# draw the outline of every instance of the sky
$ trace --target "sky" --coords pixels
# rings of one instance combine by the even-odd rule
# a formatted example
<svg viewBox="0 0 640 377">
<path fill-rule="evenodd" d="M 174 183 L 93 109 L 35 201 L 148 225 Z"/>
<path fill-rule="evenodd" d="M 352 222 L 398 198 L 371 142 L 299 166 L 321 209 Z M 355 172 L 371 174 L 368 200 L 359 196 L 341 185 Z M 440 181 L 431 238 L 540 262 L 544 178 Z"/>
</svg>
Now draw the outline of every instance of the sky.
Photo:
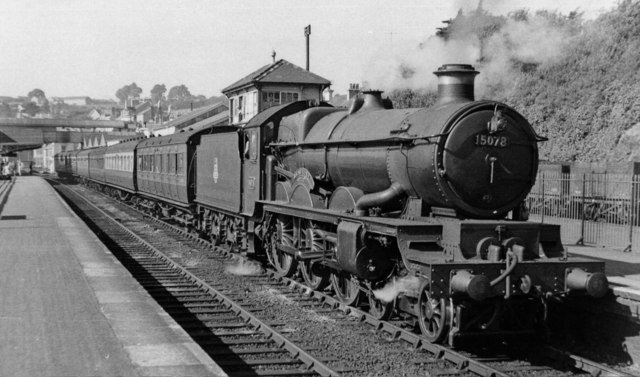
<svg viewBox="0 0 640 377">
<path fill-rule="evenodd" d="M 48 97 L 88 96 L 95 99 L 115 99 L 117 89 L 134 82 L 143 89 L 143 96 L 148 96 L 154 84 L 165 84 L 167 89 L 184 83 L 193 95 L 218 96 L 223 88 L 272 61 L 272 51 L 276 51 L 276 59 L 283 59 L 304 68 L 306 64 L 304 26 L 311 25 L 310 48 L 310 70 L 331 81 L 335 92 L 345 94 L 350 83 L 361 82 L 382 51 L 403 53 L 401 46 L 416 45 L 435 32 L 444 20 L 455 17 L 459 9 L 474 10 L 479 0 L 401 0 L 324 0 L 320 1 L 264 0 L 45 0 L 2 0 L 0 7 L 0 29 L 2 53 L 0 57 L 0 96 L 24 96 L 35 88 L 42 89 Z M 518 9 L 559 11 L 564 14 L 577 10 L 584 13 L 584 18 L 591 19 L 614 7 L 619 0 L 483 0 L 482 7 L 494 14 L 505 14 Z"/>
</svg>

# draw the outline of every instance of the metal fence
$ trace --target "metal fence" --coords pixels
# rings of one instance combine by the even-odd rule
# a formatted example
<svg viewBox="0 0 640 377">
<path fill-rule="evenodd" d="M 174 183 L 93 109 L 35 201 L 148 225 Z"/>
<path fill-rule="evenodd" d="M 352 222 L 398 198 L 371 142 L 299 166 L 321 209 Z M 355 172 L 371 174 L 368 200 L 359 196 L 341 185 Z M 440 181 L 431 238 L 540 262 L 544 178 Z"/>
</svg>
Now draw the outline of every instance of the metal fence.
<svg viewBox="0 0 640 377">
<path fill-rule="evenodd" d="M 628 251 L 640 252 L 640 175 L 588 174 L 549 172 L 539 172 L 535 185 L 527 199 L 530 212 L 530 220 L 561 225 L 563 243 L 603 246 Z"/>
</svg>

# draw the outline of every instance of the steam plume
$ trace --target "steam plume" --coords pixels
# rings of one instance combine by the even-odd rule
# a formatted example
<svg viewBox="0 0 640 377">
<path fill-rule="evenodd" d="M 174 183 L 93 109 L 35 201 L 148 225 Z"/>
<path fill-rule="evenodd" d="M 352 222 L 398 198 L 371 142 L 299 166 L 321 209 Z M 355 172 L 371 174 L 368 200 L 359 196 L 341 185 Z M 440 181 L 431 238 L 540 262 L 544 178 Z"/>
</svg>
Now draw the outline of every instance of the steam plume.
<svg viewBox="0 0 640 377">
<path fill-rule="evenodd" d="M 420 281 L 417 277 L 413 276 L 409 276 L 398 279 L 395 279 L 386 284 L 383 288 L 373 291 L 375 297 L 381 301 L 386 302 L 390 302 L 394 300 L 400 293 L 411 291 L 417 291 L 420 287 Z"/>
<path fill-rule="evenodd" d="M 227 264 L 225 267 L 225 272 L 230 274 L 237 275 L 243 275 L 241 276 L 250 275 L 260 275 L 263 271 L 261 267 L 258 263 L 241 259 L 237 259 L 234 263 Z"/>
<path fill-rule="evenodd" d="M 449 63 L 473 64 L 481 73 L 476 79 L 476 98 L 483 98 L 491 90 L 510 91 L 517 83 L 517 76 L 527 69 L 531 69 L 541 65 L 556 62 L 571 43 L 574 31 L 570 29 L 571 22 L 556 22 L 564 16 L 542 11 L 530 16 L 526 11 L 506 17 L 494 16 L 479 8 L 468 15 L 459 14 L 451 25 L 446 39 L 438 36 L 430 36 L 420 43 L 381 49 L 372 59 L 364 78 L 365 85 L 371 88 L 380 89 L 388 92 L 399 89 L 410 89 L 421 92 L 434 92 L 437 88 L 437 79 L 433 73 L 439 66 Z M 509 93 L 502 93 L 505 97 Z"/>
</svg>

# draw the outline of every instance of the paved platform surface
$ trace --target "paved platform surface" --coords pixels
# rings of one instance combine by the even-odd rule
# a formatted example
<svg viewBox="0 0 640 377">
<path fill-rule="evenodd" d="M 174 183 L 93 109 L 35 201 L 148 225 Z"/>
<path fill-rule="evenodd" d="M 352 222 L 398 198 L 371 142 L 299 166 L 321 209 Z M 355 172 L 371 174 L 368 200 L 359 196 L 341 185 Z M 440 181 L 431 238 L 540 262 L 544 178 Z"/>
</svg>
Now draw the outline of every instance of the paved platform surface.
<svg viewBox="0 0 640 377">
<path fill-rule="evenodd" d="M 638 301 L 640 301 L 640 253 L 635 252 L 625 253 L 621 251 L 598 247 L 574 246 L 565 246 L 570 254 L 583 256 L 599 260 L 604 260 L 606 263 L 605 271 L 614 294 Z"/>
<path fill-rule="evenodd" d="M 10 188 L 0 190 L 0 376 L 227 376 L 156 303 L 86 226 L 66 205 L 44 179 L 34 176 L 17 177 Z"/>
</svg>

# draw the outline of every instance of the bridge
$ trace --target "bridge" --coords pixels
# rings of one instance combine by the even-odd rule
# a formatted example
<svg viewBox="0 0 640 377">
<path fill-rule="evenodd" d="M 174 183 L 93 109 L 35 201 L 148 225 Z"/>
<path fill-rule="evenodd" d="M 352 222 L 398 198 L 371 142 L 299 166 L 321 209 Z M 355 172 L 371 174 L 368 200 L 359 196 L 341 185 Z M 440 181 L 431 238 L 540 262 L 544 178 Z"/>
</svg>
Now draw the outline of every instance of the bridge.
<svg viewBox="0 0 640 377">
<path fill-rule="evenodd" d="M 135 130 L 135 125 L 129 125 L 122 121 L 103 121 L 81 120 L 55 119 L 18 119 L 8 118 L 6 119 L 0 119 L 0 154 L 8 153 L 18 151 L 38 148 L 44 144 L 51 143 L 81 143 L 87 135 L 95 132 L 100 129 L 107 131 L 127 130 L 130 131 Z"/>
</svg>

